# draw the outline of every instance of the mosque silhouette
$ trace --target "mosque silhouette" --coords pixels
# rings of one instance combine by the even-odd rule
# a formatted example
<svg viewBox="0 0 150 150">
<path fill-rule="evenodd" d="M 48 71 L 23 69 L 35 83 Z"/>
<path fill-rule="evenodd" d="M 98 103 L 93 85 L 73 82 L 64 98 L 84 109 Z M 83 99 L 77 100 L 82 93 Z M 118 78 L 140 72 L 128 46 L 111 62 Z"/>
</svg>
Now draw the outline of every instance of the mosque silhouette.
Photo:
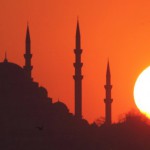
<svg viewBox="0 0 150 150">
<path fill-rule="evenodd" d="M 51 148 L 55 149 L 59 148 L 63 149 L 64 148 L 57 144 L 57 140 L 59 139 L 63 145 L 63 140 L 61 139 L 66 139 L 66 136 L 71 135 L 82 135 L 89 126 L 88 122 L 82 118 L 82 78 L 83 80 L 82 69 L 83 64 L 81 61 L 81 56 L 82 52 L 81 45 L 81 38 L 79 25 L 79 21 L 77 21 L 76 35 L 75 44 L 76 46 L 74 50 L 75 56 L 75 63 L 73 64 L 75 69 L 75 74 L 73 77 L 75 84 L 74 91 L 75 89 L 75 111 L 74 115 L 70 112 L 66 105 L 60 101 L 53 103 L 51 98 L 49 98 L 47 90 L 43 87 L 39 86 L 38 82 L 35 82 L 32 77 L 32 71 L 33 67 L 31 63 L 32 56 L 31 51 L 31 41 L 30 37 L 29 26 L 27 25 L 26 37 L 25 44 L 25 52 L 24 56 L 25 60 L 25 65 L 22 67 L 14 63 L 8 61 L 6 53 L 5 56 L 4 61 L 0 63 L 0 71 L 1 69 L 0 78 L 0 121 L 1 119 L 0 128 L 0 134 L 2 146 L 0 148 L 4 150 L 7 149 L 23 149 L 27 150 L 34 149 L 47 149 Z M 112 89 L 111 80 L 109 61 L 107 65 L 106 76 L 106 85 L 104 86 L 106 90 L 106 97 L 104 100 L 106 108 L 105 109 L 105 125 L 110 127 L 111 123 L 111 105 L 112 101 L 111 96 L 111 87 Z"/>
<path fill-rule="evenodd" d="M 79 25 L 79 21 L 77 21 L 75 44 L 74 55 L 75 53 L 75 61 L 73 65 L 75 69 L 75 74 L 73 75 L 74 83 L 74 92 L 75 110 L 74 114 L 70 113 L 69 110 L 65 104 L 59 101 L 53 103 L 51 98 L 49 98 L 47 90 L 43 87 L 39 86 L 38 82 L 35 82 L 32 77 L 32 71 L 33 67 L 31 61 L 32 57 L 31 50 L 31 41 L 30 37 L 29 26 L 27 26 L 25 45 L 25 52 L 24 56 L 25 60 L 25 65 L 22 67 L 14 63 L 8 61 L 6 53 L 3 62 L 0 63 L 0 138 L 0 150 L 121 150 L 142 150 L 140 149 L 149 150 L 150 148 L 150 144 L 149 140 L 150 134 L 150 126 L 139 117 L 128 114 L 124 120 L 116 124 L 111 122 L 111 103 L 112 105 L 111 91 L 112 87 L 111 82 L 111 77 L 109 60 L 107 64 L 106 75 L 106 84 L 104 85 L 106 96 L 104 100 L 105 106 L 105 122 L 100 126 L 98 126 L 94 123 L 90 125 L 82 116 L 82 79 L 83 81 L 82 68 L 83 64 L 81 60 L 82 49 L 81 48 L 81 38 Z"/>
</svg>

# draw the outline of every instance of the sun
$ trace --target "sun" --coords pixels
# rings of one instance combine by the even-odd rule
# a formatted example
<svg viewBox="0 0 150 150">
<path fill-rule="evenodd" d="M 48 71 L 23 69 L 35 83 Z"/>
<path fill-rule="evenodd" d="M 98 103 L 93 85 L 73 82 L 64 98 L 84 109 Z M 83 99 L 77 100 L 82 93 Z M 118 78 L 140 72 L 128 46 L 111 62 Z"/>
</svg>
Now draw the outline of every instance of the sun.
<svg viewBox="0 0 150 150">
<path fill-rule="evenodd" d="M 135 84 L 134 89 L 134 99 L 136 104 L 140 111 L 144 114 L 149 118 L 150 118 L 150 66 L 146 68 L 138 77 Z"/>
</svg>

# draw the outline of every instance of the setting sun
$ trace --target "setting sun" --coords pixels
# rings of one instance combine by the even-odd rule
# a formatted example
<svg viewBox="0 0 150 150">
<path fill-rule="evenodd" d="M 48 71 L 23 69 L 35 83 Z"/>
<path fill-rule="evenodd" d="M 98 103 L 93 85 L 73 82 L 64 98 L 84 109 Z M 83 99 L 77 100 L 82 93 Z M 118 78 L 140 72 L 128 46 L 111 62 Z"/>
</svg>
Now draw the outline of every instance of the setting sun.
<svg viewBox="0 0 150 150">
<path fill-rule="evenodd" d="M 145 114 L 149 119 L 150 117 L 150 66 L 146 68 L 139 76 L 136 81 L 134 88 L 134 96 L 135 102 L 140 111 Z"/>
</svg>

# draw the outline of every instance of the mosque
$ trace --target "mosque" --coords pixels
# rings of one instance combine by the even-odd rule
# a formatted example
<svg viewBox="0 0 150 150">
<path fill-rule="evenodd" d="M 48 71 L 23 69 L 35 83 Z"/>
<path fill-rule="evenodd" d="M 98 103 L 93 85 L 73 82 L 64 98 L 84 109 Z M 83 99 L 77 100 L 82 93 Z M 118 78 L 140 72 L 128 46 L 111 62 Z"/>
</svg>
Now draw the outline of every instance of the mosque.
<svg viewBox="0 0 150 150">
<path fill-rule="evenodd" d="M 75 84 L 74 91 L 75 89 L 75 111 L 74 115 L 70 113 L 68 109 L 65 104 L 59 101 L 55 103 L 52 103 L 52 99 L 48 97 L 47 90 L 43 87 L 39 86 L 39 84 L 33 80 L 32 75 L 32 71 L 33 67 L 31 61 L 32 57 L 31 48 L 31 41 L 30 37 L 29 26 L 27 26 L 25 45 L 25 52 L 24 56 L 25 62 L 24 68 L 14 63 L 8 61 L 6 54 L 4 60 L 4 61 L 0 63 L 0 71 L 1 69 L 0 78 L 0 117 L 1 121 L 0 126 L 1 137 L 10 138 L 10 140 L 12 136 L 20 138 L 20 135 L 24 135 L 21 137 L 32 137 L 33 133 L 37 134 L 37 130 L 50 129 L 48 128 L 56 126 L 57 121 L 59 123 L 62 118 L 61 125 L 62 127 L 64 122 L 70 122 L 71 125 L 74 118 L 77 120 L 83 120 L 82 115 L 82 78 L 83 80 L 82 69 L 83 64 L 81 61 L 81 56 L 82 52 L 81 45 L 81 37 L 80 32 L 79 23 L 77 20 L 76 37 L 75 41 L 76 45 L 74 50 L 75 56 L 75 61 L 74 66 L 75 70 L 75 74 L 73 77 Z M 111 87 L 112 89 L 111 80 L 109 61 L 107 65 L 106 78 L 106 85 L 104 86 L 106 90 L 106 97 L 104 100 L 106 108 L 105 111 L 105 125 L 111 125 L 111 105 L 112 101 L 111 96 Z M 24 136 L 29 133 L 30 132 L 29 136 Z M 30 133 L 32 128 L 32 134 Z"/>
<path fill-rule="evenodd" d="M 5 57 L 4 61 L 0 63 L 0 71 L 1 69 L 0 78 L 0 117 L 1 121 L 0 128 L 1 135 L 5 135 L 5 136 L 10 133 L 15 132 L 16 133 L 22 131 L 27 132 L 25 131 L 31 128 L 37 129 L 35 128 L 41 129 L 43 126 L 46 127 L 50 126 L 50 121 L 47 120 L 51 120 L 53 114 L 61 115 L 65 114 L 69 115 L 69 111 L 65 104 L 61 102 L 52 103 L 52 99 L 48 97 L 48 95 L 47 91 L 44 87 L 40 87 L 38 83 L 34 81 L 33 80 L 32 75 L 32 71 L 33 67 L 31 64 L 32 55 L 31 52 L 31 42 L 30 37 L 29 26 L 27 26 L 26 38 L 25 47 L 26 45 L 24 57 L 25 59 L 25 64 L 23 68 L 16 64 L 8 61 L 7 57 L 5 53 Z"/>
</svg>

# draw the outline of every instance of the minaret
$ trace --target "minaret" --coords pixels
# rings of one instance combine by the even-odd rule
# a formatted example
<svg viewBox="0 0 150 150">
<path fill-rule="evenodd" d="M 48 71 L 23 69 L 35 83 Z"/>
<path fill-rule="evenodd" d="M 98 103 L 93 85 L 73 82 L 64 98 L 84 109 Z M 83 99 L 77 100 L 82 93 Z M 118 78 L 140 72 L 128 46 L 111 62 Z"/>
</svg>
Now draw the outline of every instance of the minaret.
<svg viewBox="0 0 150 150">
<path fill-rule="evenodd" d="M 105 105 L 105 123 L 107 126 L 111 125 L 111 104 L 113 100 L 112 98 L 111 100 L 111 91 L 112 87 L 111 82 L 111 78 L 110 69 L 109 62 L 108 60 L 106 75 L 106 85 L 104 86 L 106 91 L 106 98 L 104 99 Z"/>
<path fill-rule="evenodd" d="M 83 64 L 81 61 L 81 55 L 82 51 L 81 46 L 81 39 L 80 35 L 79 22 L 77 21 L 76 35 L 76 39 L 75 44 L 76 42 L 76 48 L 74 49 L 75 57 L 75 61 L 74 65 L 75 69 L 75 75 L 73 76 L 75 83 L 75 117 L 78 119 L 82 119 L 82 78 L 83 80 L 82 71 L 81 69 Z"/>
<path fill-rule="evenodd" d="M 31 65 L 31 60 L 32 56 L 31 51 L 31 43 L 30 36 L 29 27 L 27 24 L 26 38 L 25 45 L 26 43 L 25 48 L 25 55 L 24 53 L 25 63 L 24 70 L 25 70 L 29 78 L 32 79 L 31 74 L 32 69 L 33 67 Z"/>
</svg>

